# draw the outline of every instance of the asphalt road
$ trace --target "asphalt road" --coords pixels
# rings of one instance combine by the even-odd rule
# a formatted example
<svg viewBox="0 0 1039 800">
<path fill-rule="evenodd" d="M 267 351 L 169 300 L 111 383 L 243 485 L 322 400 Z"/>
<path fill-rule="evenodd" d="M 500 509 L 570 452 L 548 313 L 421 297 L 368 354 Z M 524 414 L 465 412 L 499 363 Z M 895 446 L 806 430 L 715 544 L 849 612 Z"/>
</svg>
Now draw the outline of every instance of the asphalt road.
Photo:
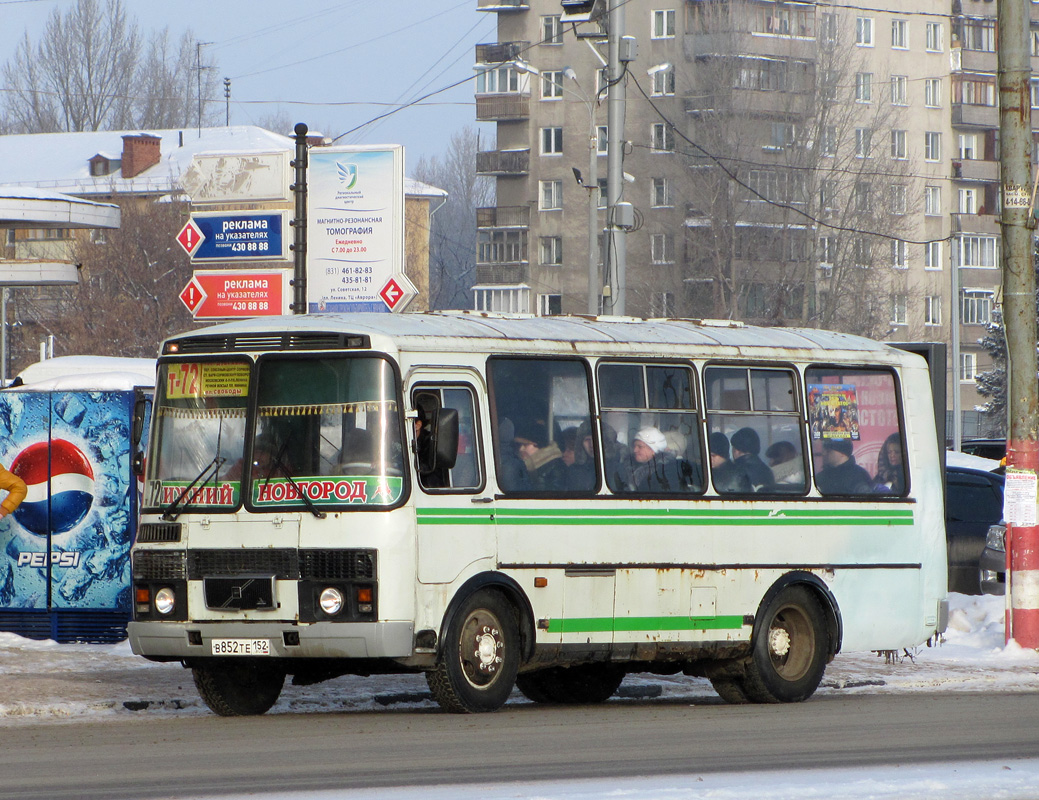
<svg viewBox="0 0 1039 800">
<path fill-rule="evenodd" d="M 457 716 L 435 711 L 393 710 L 357 713 L 285 714 L 236 719 L 208 717 L 28 725 L 3 730 L 0 751 L 0 798 L 151 798 L 253 791 L 279 791 L 548 779 L 702 773 L 707 772 L 1006 759 L 1038 755 L 1039 703 L 1035 694 L 914 693 L 898 696 L 819 697 L 802 704 L 779 706 L 690 705 L 656 700 L 614 701 L 601 706 L 564 708 L 515 705 L 493 714 Z"/>
</svg>

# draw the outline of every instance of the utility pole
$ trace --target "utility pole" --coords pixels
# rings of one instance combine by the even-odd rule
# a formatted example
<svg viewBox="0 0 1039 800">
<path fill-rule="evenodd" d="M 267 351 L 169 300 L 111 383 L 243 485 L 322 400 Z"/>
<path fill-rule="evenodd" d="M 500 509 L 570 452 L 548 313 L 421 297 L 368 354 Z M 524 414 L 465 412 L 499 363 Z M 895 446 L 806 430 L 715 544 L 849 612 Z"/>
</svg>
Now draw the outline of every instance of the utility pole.
<svg viewBox="0 0 1039 800">
<path fill-rule="evenodd" d="M 608 282 L 604 290 L 604 314 L 624 315 L 626 304 L 626 229 L 618 223 L 627 222 L 618 218 L 618 205 L 623 187 L 623 163 L 625 104 L 625 90 L 624 75 L 627 61 L 622 61 L 622 40 L 624 36 L 625 14 L 624 6 L 627 0 L 609 0 L 608 13 L 608 123 L 606 240 L 604 264 Z"/>
<path fill-rule="evenodd" d="M 307 138 L 308 126 L 301 122 L 295 125 L 295 157 L 290 165 L 294 168 L 295 182 L 289 187 L 295 197 L 295 216 L 290 224 L 294 229 L 294 242 L 290 248 L 294 254 L 294 276 L 291 284 L 294 288 L 292 311 L 294 315 L 308 314 L 307 283 L 307 191 L 308 149 Z"/>
<path fill-rule="evenodd" d="M 230 127 L 230 113 L 229 106 L 231 94 L 231 79 L 225 76 L 224 81 L 225 111 L 225 126 Z"/>
<path fill-rule="evenodd" d="M 1007 358 L 1009 433 L 1007 442 L 1006 511 L 1007 594 L 1011 602 L 1005 635 L 1027 649 L 1039 649 L 1039 528 L 1036 523 L 1038 450 L 1036 421 L 1039 417 L 1036 344 L 1037 340 L 1035 278 L 1033 247 L 1034 220 L 1031 211 L 1031 122 L 1029 40 L 1029 4 L 1019 0 L 997 0 L 997 23 L 1000 32 L 998 50 L 1002 203 L 1002 270 Z"/>
</svg>

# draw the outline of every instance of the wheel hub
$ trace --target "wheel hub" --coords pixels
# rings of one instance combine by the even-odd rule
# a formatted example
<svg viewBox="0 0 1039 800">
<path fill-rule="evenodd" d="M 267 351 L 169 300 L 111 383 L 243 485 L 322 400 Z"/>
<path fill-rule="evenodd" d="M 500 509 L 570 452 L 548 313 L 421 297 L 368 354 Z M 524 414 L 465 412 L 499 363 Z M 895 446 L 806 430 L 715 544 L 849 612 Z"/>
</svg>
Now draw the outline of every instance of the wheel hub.
<svg viewBox="0 0 1039 800">
<path fill-rule="evenodd" d="M 783 628 L 772 628 L 769 632 L 768 638 L 769 650 L 775 656 L 780 658 L 784 657 L 790 652 L 791 644 L 791 638 L 789 632 Z"/>
<path fill-rule="evenodd" d="M 485 624 L 476 636 L 476 647 L 474 655 L 477 661 L 477 665 L 480 670 L 487 673 L 493 673 L 502 661 L 499 651 L 503 648 L 503 644 L 500 640 L 500 634 L 499 630 Z"/>
</svg>

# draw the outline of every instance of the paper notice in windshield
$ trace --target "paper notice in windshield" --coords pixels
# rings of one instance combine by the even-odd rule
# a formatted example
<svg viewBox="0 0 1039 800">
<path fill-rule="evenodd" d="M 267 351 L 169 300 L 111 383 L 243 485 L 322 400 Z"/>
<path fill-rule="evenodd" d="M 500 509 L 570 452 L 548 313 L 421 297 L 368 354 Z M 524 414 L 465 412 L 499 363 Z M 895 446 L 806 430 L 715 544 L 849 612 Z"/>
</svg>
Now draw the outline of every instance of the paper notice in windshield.
<svg viewBox="0 0 1039 800">
<path fill-rule="evenodd" d="M 171 399 L 229 397 L 245 397 L 248 389 L 249 369 L 248 364 L 232 363 L 184 362 L 186 363 L 172 363 L 167 366 L 167 377 L 166 396 Z"/>
<path fill-rule="evenodd" d="M 1037 477 L 1035 472 L 1019 470 L 1008 468 L 1005 477 L 1004 506 L 1004 518 L 1009 525 L 1020 527 L 1031 527 L 1036 525 Z"/>
</svg>

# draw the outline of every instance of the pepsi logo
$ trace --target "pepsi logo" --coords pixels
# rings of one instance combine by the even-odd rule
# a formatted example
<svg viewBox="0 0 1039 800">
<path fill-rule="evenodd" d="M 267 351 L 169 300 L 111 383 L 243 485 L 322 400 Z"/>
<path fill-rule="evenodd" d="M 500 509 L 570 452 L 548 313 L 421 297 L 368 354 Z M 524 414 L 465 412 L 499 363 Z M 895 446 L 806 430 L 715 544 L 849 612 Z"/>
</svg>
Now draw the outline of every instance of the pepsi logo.
<svg viewBox="0 0 1039 800">
<path fill-rule="evenodd" d="M 31 444 L 18 454 L 9 469 L 27 484 L 27 496 L 14 513 L 15 520 L 29 532 L 45 537 L 49 531 L 55 534 L 65 533 L 80 524 L 90 510 L 94 495 L 94 474 L 88 458 L 77 446 L 66 440 L 55 439 Z M 50 502 L 48 515 L 48 460 L 50 464 Z"/>
</svg>

